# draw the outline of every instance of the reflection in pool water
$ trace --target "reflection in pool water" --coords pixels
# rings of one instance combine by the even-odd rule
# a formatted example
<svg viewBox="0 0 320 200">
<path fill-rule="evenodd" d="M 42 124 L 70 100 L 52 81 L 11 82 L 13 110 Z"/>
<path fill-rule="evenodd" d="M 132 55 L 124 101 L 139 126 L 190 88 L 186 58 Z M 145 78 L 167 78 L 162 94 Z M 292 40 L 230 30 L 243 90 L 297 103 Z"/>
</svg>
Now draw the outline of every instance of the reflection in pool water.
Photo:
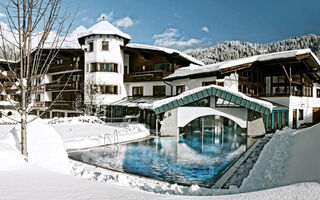
<svg viewBox="0 0 320 200">
<path fill-rule="evenodd" d="M 103 147 L 82 151 L 75 152 L 68 154 L 71 158 L 100 166 L 143 176 L 187 185 L 196 184 L 208 187 L 212 185 L 247 148 L 247 138 L 241 134 L 241 129 L 231 121 L 219 117 L 219 118 L 213 116 L 214 126 L 208 126 L 209 117 L 200 118 L 190 123 L 185 129 L 185 134 L 179 137 L 163 137 L 109 147 Z"/>
</svg>

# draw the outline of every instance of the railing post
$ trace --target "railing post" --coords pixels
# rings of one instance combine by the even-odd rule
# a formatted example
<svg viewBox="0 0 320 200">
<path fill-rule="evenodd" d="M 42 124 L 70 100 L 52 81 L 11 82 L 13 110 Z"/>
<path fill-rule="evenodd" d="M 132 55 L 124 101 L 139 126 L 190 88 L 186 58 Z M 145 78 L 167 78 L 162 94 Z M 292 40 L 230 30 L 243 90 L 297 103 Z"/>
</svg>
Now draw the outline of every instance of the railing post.
<svg viewBox="0 0 320 200">
<path fill-rule="evenodd" d="M 277 129 L 279 129 L 280 121 L 280 111 L 278 111 L 277 114 Z"/>
<path fill-rule="evenodd" d="M 269 114 L 267 114 L 266 117 L 266 131 L 268 131 L 268 126 Z"/>
<path fill-rule="evenodd" d="M 274 111 L 272 111 L 272 116 L 271 127 L 272 132 L 274 128 Z"/>
</svg>

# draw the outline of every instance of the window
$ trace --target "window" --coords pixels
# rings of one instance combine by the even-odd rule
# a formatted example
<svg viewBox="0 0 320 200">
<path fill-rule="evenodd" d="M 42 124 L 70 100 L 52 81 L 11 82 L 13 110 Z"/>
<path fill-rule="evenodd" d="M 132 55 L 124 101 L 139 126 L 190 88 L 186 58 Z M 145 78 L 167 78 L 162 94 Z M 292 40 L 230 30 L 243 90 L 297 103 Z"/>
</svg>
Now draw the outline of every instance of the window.
<svg viewBox="0 0 320 200">
<path fill-rule="evenodd" d="M 224 82 L 217 82 L 217 85 L 223 87 L 224 87 Z"/>
<path fill-rule="evenodd" d="M 202 86 L 216 85 L 216 81 L 209 81 L 207 82 L 202 82 Z"/>
<path fill-rule="evenodd" d="M 102 63 L 100 63 L 99 66 L 99 71 L 105 71 L 105 65 Z"/>
<path fill-rule="evenodd" d="M 173 69 L 172 64 L 168 63 L 162 63 L 158 64 L 155 64 L 154 66 L 154 70 L 157 71 L 166 71 L 173 72 Z"/>
<path fill-rule="evenodd" d="M 139 87 L 133 87 L 132 90 L 132 96 L 143 96 L 143 87 L 141 86 Z"/>
<path fill-rule="evenodd" d="M 112 66 L 111 71 L 114 72 L 118 72 L 118 64 L 112 64 Z"/>
<path fill-rule="evenodd" d="M 95 63 L 91 63 L 91 70 L 89 71 L 94 72 L 98 71 L 97 70 L 97 64 Z"/>
<path fill-rule="evenodd" d="M 73 81 L 80 81 L 81 80 L 81 76 L 79 75 L 73 75 L 72 79 L 73 77 Z"/>
<path fill-rule="evenodd" d="M 320 89 L 318 89 L 316 90 L 317 98 L 320 98 Z"/>
<path fill-rule="evenodd" d="M 178 95 L 184 92 L 185 90 L 185 85 L 180 85 L 182 86 L 176 86 L 176 95 Z"/>
<path fill-rule="evenodd" d="M 191 107 L 210 107 L 210 97 L 207 97 L 199 100 L 186 105 L 184 106 Z"/>
<path fill-rule="evenodd" d="M 87 72 L 89 72 L 89 64 L 87 64 L 86 71 Z"/>
<path fill-rule="evenodd" d="M 104 64 L 106 65 L 106 71 L 111 71 L 111 67 L 109 66 L 112 64 L 109 63 Z"/>
<path fill-rule="evenodd" d="M 109 49 L 109 42 L 107 41 L 102 41 L 102 47 L 101 45 L 102 49 L 100 50 L 104 51 L 108 51 Z"/>
<path fill-rule="evenodd" d="M 301 82 L 301 78 L 300 74 L 294 74 L 292 80 L 294 81 Z"/>
<path fill-rule="evenodd" d="M 101 94 L 118 94 L 118 86 L 114 85 L 99 85 L 99 89 Z"/>
<path fill-rule="evenodd" d="M 118 72 L 118 64 L 114 63 L 91 63 L 91 72 L 97 72 L 95 71 L 104 72 Z"/>
<path fill-rule="evenodd" d="M 40 102 L 41 98 L 40 94 L 37 94 L 36 97 L 36 102 Z"/>
<path fill-rule="evenodd" d="M 166 96 L 166 86 L 153 86 L 153 96 L 161 97 L 162 96 Z"/>
<path fill-rule="evenodd" d="M 93 52 L 93 48 L 94 48 L 93 42 L 89 42 L 88 45 L 88 52 Z"/>
<path fill-rule="evenodd" d="M 303 109 L 299 109 L 299 120 L 303 120 L 304 118 L 303 113 Z"/>
</svg>

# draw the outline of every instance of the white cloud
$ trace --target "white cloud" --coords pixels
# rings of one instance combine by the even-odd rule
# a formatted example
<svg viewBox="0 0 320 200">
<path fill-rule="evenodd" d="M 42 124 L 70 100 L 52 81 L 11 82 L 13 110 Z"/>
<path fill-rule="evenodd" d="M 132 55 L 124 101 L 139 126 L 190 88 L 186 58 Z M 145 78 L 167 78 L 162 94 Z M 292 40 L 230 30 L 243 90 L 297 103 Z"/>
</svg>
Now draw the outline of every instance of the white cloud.
<svg viewBox="0 0 320 200">
<path fill-rule="evenodd" d="M 154 43 L 154 45 L 160 46 L 167 47 L 184 48 L 199 44 L 203 41 L 202 40 L 193 38 L 187 39 L 181 36 L 177 28 L 169 28 L 162 33 L 153 35 Z"/>
<path fill-rule="evenodd" d="M 201 30 L 205 32 L 209 32 L 209 28 L 206 26 L 202 27 Z"/>
<path fill-rule="evenodd" d="M 115 20 L 115 22 L 114 22 L 117 27 L 120 27 L 127 28 L 134 25 L 134 20 L 128 16 L 125 17 L 120 19 Z"/>
<path fill-rule="evenodd" d="M 79 26 L 71 32 L 69 32 L 67 36 L 61 35 L 58 41 L 57 40 L 57 34 L 56 30 L 51 30 L 49 34 L 43 47 L 47 48 L 51 48 L 55 47 L 59 48 L 60 46 L 64 48 L 66 47 L 73 48 L 79 48 L 80 46 L 77 39 L 79 34 L 87 30 L 84 26 Z M 12 33 L 8 24 L 5 23 L 0 21 L 0 31 L 3 36 L 4 37 L 0 36 L 0 42 L 1 46 L 4 42 L 4 46 L 8 46 L 17 45 L 18 35 L 16 30 Z M 32 48 L 33 48 L 37 47 L 39 43 L 42 36 L 43 32 L 34 32 L 32 35 Z"/>
<path fill-rule="evenodd" d="M 92 24 L 93 22 L 94 24 L 94 19 L 92 18 L 90 18 L 86 16 L 82 18 L 82 21 L 88 23 Z"/>
<path fill-rule="evenodd" d="M 107 14 L 108 13 L 101 13 L 100 15 L 96 20 L 96 21 L 100 21 L 104 19 L 104 20 L 109 21 L 111 21 L 113 16 L 113 12 L 111 10 L 111 12 Z"/>
<path fill-rule="evenodd" d="M 2 13 L 0 13 L 0 18 L 6 18 L 6 15 Z"/>
</svg>

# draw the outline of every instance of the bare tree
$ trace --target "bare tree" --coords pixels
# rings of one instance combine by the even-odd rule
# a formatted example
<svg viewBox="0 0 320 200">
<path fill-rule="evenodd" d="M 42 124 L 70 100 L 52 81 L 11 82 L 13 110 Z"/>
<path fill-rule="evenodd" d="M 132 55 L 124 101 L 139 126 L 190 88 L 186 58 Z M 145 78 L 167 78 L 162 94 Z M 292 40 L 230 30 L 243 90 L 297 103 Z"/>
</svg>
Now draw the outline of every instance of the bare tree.
<svg viewBox="0 0 320 200">
<path fill-rule="evenodd" d="M 70 17 L 67 10 L 62 10 L 62 0 L 8 0 L 8 3 L 0 3 L 7 16 L 7 25 L 2 24 L 0 28 L 1 55 L 7 60 L 8 69 L 8 73 L 2 73 L 3 76 L 6 76 L 6 81 L 11 83 L 16 86 L 15 91 L 16 101 L 9 99 L 13 106 L 19 113 L 21 117 L 17 122 L 21 124 L 21 152 L 26 158 L 28 157 L 27 148 L 27 123 L 31 122 L 27 118 L 28 114 L 33 108 L 35 104 L 37 91 L 43 86 L 43 80 L 56 56 L 61 48 L 67 36 L 74 18 Z M 0 81 L 0 85 L 4 91 L 8 90 Z M 9 60 L 14 58 L 14 62 Z M 15 52 L 19 53 L 15 56 Z"/>
<path fill-rule="evenodd" d="M 98 114 L 97 113 L 97 105 L 100 105 L 103 99 L 99 98 L 100 94 L 102 93 L 98 85 L 94 84 L 94 83 L 91 78 L 89 82 L 85 84 L 84 88 L 85 94 L 85 104 L 84 102 L 85 106 L 86 104 L 85 113 L 90 116 Z"/>
</svg>

